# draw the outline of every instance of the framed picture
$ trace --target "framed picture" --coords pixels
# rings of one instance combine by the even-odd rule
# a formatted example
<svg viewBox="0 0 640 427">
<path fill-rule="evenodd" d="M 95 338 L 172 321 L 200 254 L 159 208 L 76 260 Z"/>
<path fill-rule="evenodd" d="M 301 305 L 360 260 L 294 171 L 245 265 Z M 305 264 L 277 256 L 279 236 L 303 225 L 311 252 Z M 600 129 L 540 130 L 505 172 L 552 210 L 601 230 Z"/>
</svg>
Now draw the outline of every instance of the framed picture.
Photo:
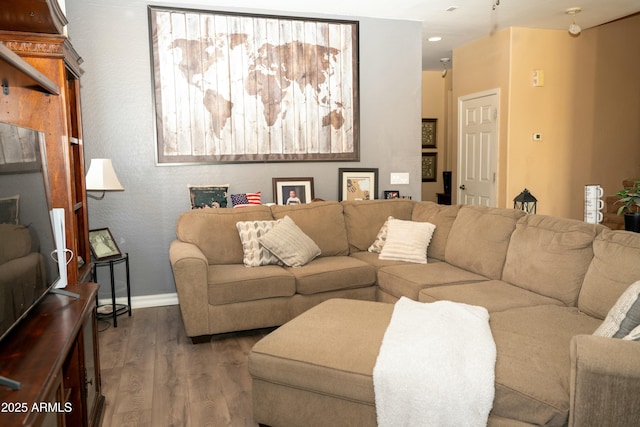
<svg viewBox="0 0 640 427">
<path fill-rule="evenodd" d="M 156 162 L 160 164 L 314 161 L 359 161 L 359 85 L 358 49 L 359 21 L 263 15 L 246 13 L 149 6 L 148 13 L 153 80 L 156 136 Z"/>
<path fill-rule="evenodd" d="M 109 228 L 93 229 L 89 231 L 89 239 L 91 252 L 96 260 L 101 260 L 118 257 L 122 256 L 122 255 L 109 229 Z"/>
<path fill-rule="evenodd" d="M 376 199 L 376 195 L 378 191 L 378 168 L 339 168 L 339 200 L 371 200 Z"/>
<path fill-rule="evenodd" d="M 422 182 L 435 182 L 437 179 L 437 153 L 422 153 Z"/>
<path fill-rule="evenodd" d="M 294 205 L 307 203 L 311 203 L 314 197 L 314 186 L 312 177 L 306 177 L 302 178 L 273 178 L 274 203 L 281 205 Z"/>
<path fill-rule="evenodd" d="M 436 135 L 437 119 L 433 118 L 422 118 L 422 148 L 436 148 Z"/>
<path fill-rule="evenodd" d="M 399 191 L 391 190 L 387 190 L 389 191 L 384 191 L 384 199 L 395 199 L 400 198 L 400 194 Z"/>
<path fill-rule="evenodd" d="M 188 185 L 190 203 L 191 209 L 216 208 L 227 208 L 227 197 L 229 188 L 229 184 L 224 184 L 222 185 Z"/>
</svg>

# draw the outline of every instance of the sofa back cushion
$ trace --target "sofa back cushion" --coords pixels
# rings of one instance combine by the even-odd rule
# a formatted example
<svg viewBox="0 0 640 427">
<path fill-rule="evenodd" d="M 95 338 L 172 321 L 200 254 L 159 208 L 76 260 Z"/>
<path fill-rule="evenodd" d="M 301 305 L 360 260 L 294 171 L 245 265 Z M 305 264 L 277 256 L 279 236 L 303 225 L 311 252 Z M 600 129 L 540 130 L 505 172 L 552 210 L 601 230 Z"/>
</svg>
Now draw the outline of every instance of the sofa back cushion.
<svg viewBox="0 0 640 427">
<path fill-rule="evenodd" d="M 348 245 L 342 206 L 339 202 L 314 202 L 307 204 L 282 206 L 276 205 L 271 207 L 272 212 L 274 219 L 281 219 L 288 215 L 301 230 L 317 244 L 321 251 L 320 257 L 348 255 Z"/>
<path fill-rule="evenodd" d="M 515 229 L 517 220 L 526 214 L 522 211 L 511 209 L 491 208 L 483 206 L 466 205 L 461 207 L 450 230 L 445 250 L 445 260 L 453 265 L 484 276 L 491 279 L 500 279 L 504 265 L 511 235 Z"/>
<path fill-rule="evenodd" d="M 614 231 L 605 228 L 595 239 L 593 243 L 594 256 L 585 276 L 578 300 L 578 308 L 584 313 L 603 320 L 618 299 L 630 285 L 640 279 L 640 233 L 635 233 L 623 231 Z"/>
<path fill-rule="evenodd" d="M 268 206 L 257 205 L 236 209 L 217 208 L 205 209 L 198 209 L 185 212 L 178 218 L 176 230 L 178 239 L 185 242 L 195 244 L 203 253 L 210 264 L 243 264 L 243 247 L 235 224 L 239 221 L 270 220 L 274 219 Z"/>
<path fill-rule="evenodd" d="M 26 226 L 13 224 L 0 224 L 0 264 L 28 255 L 31 251 L 32 247 L 32 242 L 29 230 Z"/>
<path fill-rule="evenodd" d="M 374 242 L 379 231 L 389 216 L 402 220 L 410 220 L 412 212 L 415 202 L 407 199 L 394 199 L 388 200 L 348 201 L 341 202 L 343 208 L 350 253 L 362 251 L 367 251 L 368 247 Z"/>
<path fill-rule="evenodd" d="M 461 206 L 462 205 L 440 205 L 433 202 L 419 202 L 414 205 L 411 220 L 421 222 L 428 222 L 434 224 L 436 227 L 427 251 L 427 257 L 444 260 L 445 254 L 445 249 L 450 230 Z"/>
<path fill-rule="evenodd" d="M 575 306 L 583 280 L 593 256 L 592 244 L 600 228 L 595 225 L 575 220 L 539 215 L 528 215 L 519 219 L 510 241 L 503 273 L 502 280 L 533 292 L 559 300 L 568 306 Z"/>
</svg>

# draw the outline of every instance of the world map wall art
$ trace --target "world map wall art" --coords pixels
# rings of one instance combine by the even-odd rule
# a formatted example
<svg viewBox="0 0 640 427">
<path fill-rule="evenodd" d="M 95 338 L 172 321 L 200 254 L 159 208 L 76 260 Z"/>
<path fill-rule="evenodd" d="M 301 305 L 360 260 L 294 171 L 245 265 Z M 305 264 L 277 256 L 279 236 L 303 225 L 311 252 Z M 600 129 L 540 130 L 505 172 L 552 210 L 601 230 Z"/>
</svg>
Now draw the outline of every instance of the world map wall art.
<svg viewBox="0 0 640 427">
<path fill-rule="evenodd" d="M 243 162 L 328 161 L 359 161 L 358 22 L 180 9 L 149 6 L 149 23 L 154 87 L 157 154 L 157 164 Z"/>
</svg>

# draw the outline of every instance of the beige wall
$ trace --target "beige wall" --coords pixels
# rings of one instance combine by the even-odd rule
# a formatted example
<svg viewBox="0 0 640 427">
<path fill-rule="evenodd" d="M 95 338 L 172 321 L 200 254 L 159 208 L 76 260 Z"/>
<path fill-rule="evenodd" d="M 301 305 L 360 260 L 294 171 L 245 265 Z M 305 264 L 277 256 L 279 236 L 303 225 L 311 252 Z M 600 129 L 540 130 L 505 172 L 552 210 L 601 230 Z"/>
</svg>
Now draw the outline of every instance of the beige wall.
<svg viewBox="0 0 640 427">
<path fill-rule="evenodd" d="M 451 79 L 450 73 L 443 79 L 440 71 L 423 71 L 422 76 L 422 118 L 437 118 L 436 137 L 436 149 L 423 149 L 422 152 L 435 152 L 438 154 L 437 163 L 437 182 L 422 182 L 422 200 L 436 202 L 437 198 L 436 193 L 443 193 L 442 171 L 446 170 L 448 123 L 448 117 L 446 113 L 446 109 L 447 105 L 446 101 L 447 91 L 446 81 Z"/>
<path fill-rule="evenodd" d="M 640 81 L 637 71 L 640 67 L 640 16 L 635 16 L 585 31 L 576 39 L 563 31 L 510 28 L 457 49 L 453 52 L 453 118 L 457 117 L 457 99 L 462 96 L 496 88 L 500 89 L 498 188 L 498 206 L 509 207 L 514 197 L 526 187 L 538 198 L 538 213 L 583 219 L 583 185 L 596 183 L 603 186 L 606 194 L 613 194 L 620 188 L 622 179 L 640 177 Z M 544 87 L 533 87 L 533 70 L 542 70 L 544 74 Z M 457 158 L 457 128 L 453 126 L 452 155 Z M 537 142 L 532 140 L 533 132 L 541 133 L 544 140 Z"/>
</svg>

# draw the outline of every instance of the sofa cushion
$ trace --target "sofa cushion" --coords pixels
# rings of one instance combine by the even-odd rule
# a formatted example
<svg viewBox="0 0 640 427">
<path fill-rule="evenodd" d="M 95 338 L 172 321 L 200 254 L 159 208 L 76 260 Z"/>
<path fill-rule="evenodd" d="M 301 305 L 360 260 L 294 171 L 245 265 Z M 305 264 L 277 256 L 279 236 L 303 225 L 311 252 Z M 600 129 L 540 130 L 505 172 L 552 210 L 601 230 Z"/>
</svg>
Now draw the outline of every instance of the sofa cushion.
<svg viewBox="0 0 640 427">
<path fill-rule="evenodd" d="M 252 268 L 248 268 L 241 264 L 233 265 L 209 265 L 207 274 L 208 286 L 208 302 L 212 305 L 219 305 L 239 302 L 259 300 L 276 297 L 291 296 L 295 293 L 295 279 L 284 267 L 270 265 Z"/>
<path fill-rule="evenodd" d="M 425 288 L 420 291 L 418 299 L 423 302 L 432 302 L 442 300 L 447 300 L 469 304 L 482 306 L 491 312 L 502 311 L 518 307 L 524 307 L 542 305 L 563 305 L 561 301 L 529 291 L 499 280 L 491 280 L 482 282 Z"/>
<path fill-rule="evenodd" d="M 245 266 L 251 267 L 255 267 L 263 265 L 278 264 L 283 264 L 280 260 L 267 249 L 261 245 L 258 239 L 272 229 L 280 220 L 263 220 L 261 221 L 238 221 L 236 225 L 243 247 L 243 262 Z"/>
<path fill-rule="evenodd" d="M 6 224 L 0 224 L 0 264 L 3 264 L 13 259 L 23 257 L 27 255 L 31 252 L 32 242 L 31 236 L 28 228 L 24 225 Z"/>
<path fill-rule="evenodd" d="M 305 265 L 316 257 L 321 253 L 320 249 L 313 240 L 300 229 L 290 217 L 286 216 L 270 229 L 270 231 L 258 238 L 258 242 L 274 255 L 286 265 L 292 267 L 299 267 Z"/>
<path fill-rule="evenodd" d="M 580 334 L 591 334 L 597 327 L 600 321 L 581 313 L 574 307 L 546 305 L 532 307 L 518 308 L 496 313 L 491 313 L 490 324 L 497 350 L 495 398 L 492 415 L 535 425 L 559 426 L 566 425 L 569 411 L 570 351 L 570 343 L 572 336 Z"/>
<path fill-rule="evenodd" d="M 527 215 L 519 219 L 510 240 L 502 280 L 537 293 L 557 299 L 569 306 L 575 306 L 584 277 L 593 257 L 592 243 L 599 230 L 598 226 L 580 221 L 540 215 Z"/>
<path fill-rule="evenodd" d="M 378 270 L 378 286 L 386 292 L 398 298 L 405 296 L 414 300 L 418 300 L 418 294 L 420 290 L 431 286 L 435 286 L 483 281 L 487 280 L 486 278 L 477 274 L 456 267 L 444 262 L 437 262 L 426 264 L 403 264 L 384 267 Z"/>
<path fill-rule="evenodd" d="M 620 297 L 611 309 L 602 323 L 594 333 L 597 336 L 617 338 L 623 338 L 630 334 L 640 323 L 640 280 L 630 286 Z"/>
<path fill-rule="evenodd" d="M 270 207 L 258 205 L 239 209 L 198 209 L 185 212 L 181 214 L 177 221 L 176 232 L 178 239 L 184 242 L 195 244 L 203 253 L 207 259 L 209 264 L 243 264 L 243 249 L 236 225 L 237 221 L 264 220 L 273 220 Z"/>
<path fill-rule="evenodd" d="M 440 205 L 433 202 L 419 202 L 414 205 L 411 218 L 413 221 L 430 222 L 436 226 L 432 239 L 429 245 L 427 254 L 429 258 L 444 260 L 445 254 L 445 249 L 449 233 L 460 208 L 462 205 Z"/>
<path fill-rule="evenodd" d="M 500 279 L 504 265 L 511 235 L 515 229 L 516 221 L 526 214 L 522 211 L 511 209 L 501 209 L 467 205 L 461 207 L 450 231 L 445 250 L 445 259 L 448 263 L 492 279 Z"/>
<path fill-rule="evenodd" d="M 349 256 L 363 261 L 371 265 L 377 269 L 388 266 L 395 265 L 407 265 L 407 263 L 401 261 L 385 260 L 381 260 L 378 253 L 373 253 L 366 251 L 361 251 L 359 252 L 355 252 L 349 255 Z M 429 258 L 428 262 L 439 262 L 438 260 L 430 259 Z"/>
<path fill-rule="evenodd" d="M 276 205 L 271 207 L 274 218 L 279 219 L 289 216 L 303 232 L 311 238 L 319 247 L 321 251 L 321 256 L 335 256 L 348 254 L 348 245 L 344 219 L 342 205 L 337 202 L 315 202 L 306 204 L 283 206 Z"/>
<path fill-rule="evenodd" d="M 350 253 L 361 251 L 366 251 L 374 241 L 380 229 L 389 216 L 399 219 L 406 220 L 410 220 L 413 207 L 415 202 L 405 199 L 392 199 L 390 200 L 348 201 L 341 202 L 344 212 L 344 217 Z"/>
<path fill-rule="evenodd" d="M 390 219 L 388 222 L 388 228 L 386 240 L 383 246 L 379 257 L 384 260 L 395 260 L 423 264 L 427 264 L 427 249 L 431 240 L 434 231 L 436 227 L 432 224 L 427 222 L 421 222 L 407 221 L 396 219 Z"/>
<path fill-rule="evenodd" d="M 286 269 L 296 278 L 296 293 L 307 295 L 323 292 L 345 289 L 357 288 L 374 285 L 376 280 L 376 272 L 374 267 L 360 260 L 347 256 L 338 256 L 334 257 L 319 257 L 306 265 L 301 267 Z"/>
<path fill-rule="evenodd" d="M 578 300 L 578 309 L 592 316 L 604 319 L 611 308 L 629 285 L 640 279 L 640 233 L 635 233 L 623 231 L 612 231 L 604 228 L 593 242 L 594 257 L 585 276 Z"/>
</svg>

